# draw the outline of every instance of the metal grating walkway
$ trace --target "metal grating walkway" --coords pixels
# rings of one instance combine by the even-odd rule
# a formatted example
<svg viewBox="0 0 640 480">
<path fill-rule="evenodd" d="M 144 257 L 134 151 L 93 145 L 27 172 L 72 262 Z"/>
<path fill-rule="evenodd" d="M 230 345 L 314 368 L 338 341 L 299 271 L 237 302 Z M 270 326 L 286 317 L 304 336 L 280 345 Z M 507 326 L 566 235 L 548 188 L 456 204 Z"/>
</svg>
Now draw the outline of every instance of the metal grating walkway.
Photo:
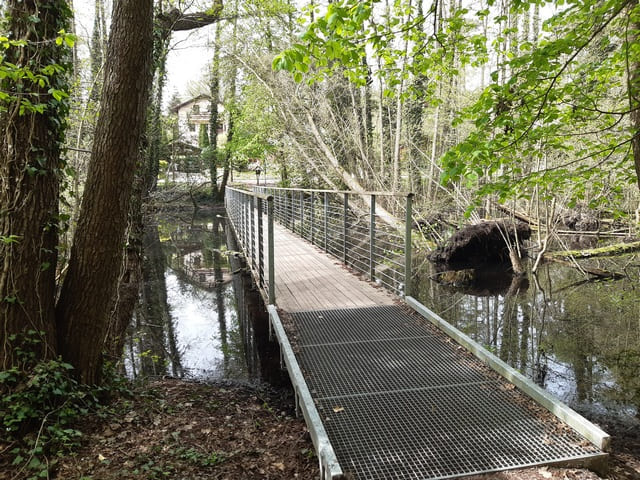
<svg viewBox="0 0 640 480">
<path fill-rule="evenodd" d="M 600 456 L 601 452 L 575 432 L 544 411 L 442 333 L 396 306 L 377 306 L 366 308 L 299 312 L 292 314 L 297 337 L 297 357 L 341 467 L 358 479 L 439 479 Z"/>
</svg>

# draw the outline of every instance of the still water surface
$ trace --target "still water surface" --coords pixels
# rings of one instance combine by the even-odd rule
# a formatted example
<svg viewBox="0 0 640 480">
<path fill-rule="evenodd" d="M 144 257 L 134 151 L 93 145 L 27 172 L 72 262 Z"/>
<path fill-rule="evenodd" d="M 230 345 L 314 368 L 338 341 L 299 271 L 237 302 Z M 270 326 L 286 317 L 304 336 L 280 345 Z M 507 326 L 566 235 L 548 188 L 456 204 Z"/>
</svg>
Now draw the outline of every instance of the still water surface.
<svg viewBox="0 0 640 480">
<path fill-rule="evenodd" d="M 234 253 L 236 247 L 222 210 L 191 216 L 187 214 L 165 214 L 150 222 L 145 233 L 144 284 L 128 347 L 127 370 L 134 376 L 165 375 L 209 381 L 224 380 L 245 381 L 256 383 L 267 381 L 277 386 L 287 381 L 280 370 L 277 346 L 268 341 L 268 335 L 265 310 L 238 255 Z"/>
</svg>

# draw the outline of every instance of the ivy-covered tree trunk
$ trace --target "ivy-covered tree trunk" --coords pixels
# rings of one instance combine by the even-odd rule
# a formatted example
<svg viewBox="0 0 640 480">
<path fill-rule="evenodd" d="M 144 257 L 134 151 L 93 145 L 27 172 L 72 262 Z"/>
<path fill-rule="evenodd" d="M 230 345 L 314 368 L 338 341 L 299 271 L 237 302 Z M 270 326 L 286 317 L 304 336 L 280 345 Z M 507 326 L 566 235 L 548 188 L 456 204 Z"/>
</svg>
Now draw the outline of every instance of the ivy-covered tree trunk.
<svg viewBox="0 0 640 480">
<path fill-rule="evenodd" d="M 218 105 L 220 101 L 220 47 L 221 23 L 217 23 L 216 27 L 214 49 L 211 71 L 210 90 L 211 101 L 210 116 L 210 154 L 208 158 L 211 183 L 211 194 L 213 198 L 218 198 L 217 168 L 218 164 L 217 157 L 218 153 L 217 142 L 217 133 L 219 117 L 218 110 Z"/>
<path fill-rule="evenodd" d="M 225 190 L 230 176 L 231 164 L 233 151 L 232 150 L 232 143 L 234 131 L 234 121 L 233 117 L 234 113 L 230 111 L 230 118 L 228 123 L 229 127 L 227 135 L 227 143 L 225 149 L 225 155 L 223 169 L 223 173 L 217 195 L 216 199 L 221 202 L 224 201 Z"/>
<path fill-rule="evenodd" d="M 117 363 L 122 357 L 126 338 L 126 331 L 130 323 L 139 300 L 139 291 L 142 278 L 144 222 L 143 217 L 143 204 L 146 198 L 145 191 L 146 180 L 143 169 L 139 168 L 134 181 L 133 192 L 129 207 L 126 249 L 119 277 L 115 303 L 113 307 L 113 311 L 109 318 L 108 331 L 106 337 L 104 350 L 105 354 L 113 363 Z"/>
<path fill-rule="evenodd" d="M 122 262 L 128 211 L 144 128 L 151 77 L 151 60 L 153 44 L 153 0 L 116 0 L 113 9 L 113 16 L 106 64 L 102 106 L 95 137 L 79 220 L 70 259 L 68 272 L 63 285 L 56 311 L 58 323 L 58 343 L 64 359 L 76 367 L 77 375 L 82 382 L 90 384 L 99 382 L 102 363 L 102 355 Z"/>
<path fill-rule="evenodd" d="M 47 82 L 38 83 L 27 78 L 15 79 L 6 76 L 0 82 L 0 92 L 8 96 L 0 100 L 0 319 L 0 368 L 4 369 L 15 364 L 14 348 L 18 345 L 11 337 L 24 335 L 27 331 L 42 332 L 37 354 L 42 357 L 55 355 L 55 332 L 54 317 L 55 277 L 60 219 L 58 211 L 60 180 L 64 167 L 61 157 L 68 107 L 58 92 L 67 91 L 66 69 L 70 55 L 65 46 L 57 45 L 55 40 L 60 30 L 69 29 L 70 10 L 65 0 L 54 0 L 46 3 L 46 9 L 36 0 L 8 0 L 4 6 L 6 17 L 0 20 L 0 26 L 12 40 L 25 41 L 23 46 L 12 45 L 4 53 L 4 61 L 37 75 L 43 75 Z M 47 70 L 59 65 L 60 70 Z"/>
<path fill-rule="evenodd" d="M 160 168 L 160 161 L 167 145 L 163 142 L 163 129 L 162 112 L 165 86 L 166 82 L 166 66 L 171 36 L 171 30 L 163 28 L 156 28 L 154 38 L 153 61 L 154 77 L 152 94 L 149 99 L 149 116 L 147 128 L 148 146 L 143 174 L 144 178 L 144 194 L 154 191 L 157 185 L 157 180 Z M 162 5 L 161 0 L 158 4 L 158 10 Z"/>
<path fill-rule="evenodd" d="M 238 28 L 238 1 L 236 0 L 233 5 L 232 10 L 233 20 L 232 35 L 231 39 L 232 43 L 231 47 L 233 60 L 229 74 L 228 96 L 225 103 L 229 114 L 228 125 L 227 139 L 225 147 L 225 153 L 222 178 L 217 193 L 216 199 L 221 202 L 224 200 L 225 190 L 229 179 L 233 154 L 233 140 L 235 125 L 235 121 L 234 117 L 237 113 L 237 82 L 238 68 L 235 59 L 237 55 L 239 38 L 237 34 Z M 220 44 L 220 40 L 217 36 L 218 48 Z"/>
<path fill-rule="evenodd" d="M 640 56 L 637 52 L 637 48 L 628 54 L 631 56 L 629 75 L 629 90 L 628 94 L 630 105 L 632 130 L 634 133 L 631 143 L 638 188 L 640 189 Z M 640 10 L 638 0 L 634 0 L 631 4 L 630 8 L 631 12 L 631 25 L 630 25 L 632 41 L 630 41 L 630 45 L 637 45 L 640 40 Z"/>
</svg>

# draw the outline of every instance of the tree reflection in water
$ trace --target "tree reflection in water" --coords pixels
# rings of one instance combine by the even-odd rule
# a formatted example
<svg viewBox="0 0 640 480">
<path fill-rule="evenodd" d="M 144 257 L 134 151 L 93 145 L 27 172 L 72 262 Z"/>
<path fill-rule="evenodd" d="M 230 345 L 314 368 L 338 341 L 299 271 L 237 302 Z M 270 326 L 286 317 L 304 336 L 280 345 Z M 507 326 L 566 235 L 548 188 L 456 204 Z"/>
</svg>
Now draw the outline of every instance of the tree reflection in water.
<svg viewBox="0 0 640 480">
<path fill-rule="evenodd" d="M 607 418 L 623 424 L 640 417 L 640 296 L 640 265 L 637 258 L 619 257 L 617 261 L 627 267 L 606 266 L 613 271 L 625 269 L 629 277 L 620 280 L 588 281 L 577 270 L 554 264 L 545 264 L 536 275 L 528 273 L 529 285 L 516 285 L 510 274 L 504 271 L 496 276 L 481 272 L 465 275 L 473 280 L 457 287 L 442 284 L 443 273 L 434 272 L 429 262 L 423 262 L 416 279 L 416 297 L 449 322 L 498 355 L 502 359 L 571 406 L 596 422 Z"/>
<path fill-rule="evenodd" d="M 144 284 L 141 289 L 140 300 L 127 344 L 126 369 L 133 377 L 167 375 L 208 380 L 230 379 L 257 382 L 270 379 L 274 362 L 269 355 L 276 359 L 275 375 L 273 379 L 277 384 L 281 383 L 277 346 L 269 343 L 265 309 L 238 257 L 231 252 L 235 265 L 235 274 L 231 273 L 227 241 L 232 239 L 222 209 L 184 221 L 171 217 L 158 218 L 157 223 L 148 222 L 144 240 Z"/>
</svg>

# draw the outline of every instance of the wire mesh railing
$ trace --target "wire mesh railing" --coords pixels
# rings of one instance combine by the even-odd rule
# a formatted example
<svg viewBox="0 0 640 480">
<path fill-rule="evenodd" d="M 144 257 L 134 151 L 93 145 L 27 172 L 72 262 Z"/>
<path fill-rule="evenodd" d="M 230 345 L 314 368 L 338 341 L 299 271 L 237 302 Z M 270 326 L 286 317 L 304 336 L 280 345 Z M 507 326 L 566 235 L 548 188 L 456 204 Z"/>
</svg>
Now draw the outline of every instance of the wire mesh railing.
<svg viewBox="0 0 640 480">
<path fill-rule="evenodd" d="M 248 265 L 253 272 L 258 285 L 269 304 L 275 304 L 275 286 L 273 217 L 274 219 L 273 196 L 228 187 L 225 188 L 225 205 L 230 222 Z"/>
<path fill-rule="evenodd" d="M 256 186 L 253 191 L 273 197 L 274 219 L 283 226 L 339 259 L 346 265 L 363 274 L 400 296 L 410 295 L 411 281 L 411 256 L 412 194 L 395 194 L 376 192 L 337 191 Z M 380 203 L 381 198 L 394 200 L 394 215 L 388 212 Z M 398 221 L 398 217 L 403 218 L 404 222 Z"/>
</svg>

